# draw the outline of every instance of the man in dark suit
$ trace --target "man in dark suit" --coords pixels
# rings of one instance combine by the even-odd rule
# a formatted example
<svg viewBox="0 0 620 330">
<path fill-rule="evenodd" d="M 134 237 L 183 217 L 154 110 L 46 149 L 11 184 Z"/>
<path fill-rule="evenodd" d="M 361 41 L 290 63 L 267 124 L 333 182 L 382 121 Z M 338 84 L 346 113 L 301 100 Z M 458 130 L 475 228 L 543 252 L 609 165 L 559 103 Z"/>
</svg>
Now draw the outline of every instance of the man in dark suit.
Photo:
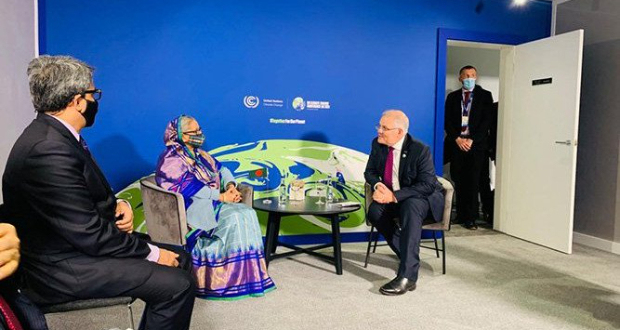
<svg viewBox="0 0 620 330">
<path fill-rule="evenodd" d="M 441 221 L 444 205 L 443 189 L 436 177 L 430 148 L 419 141 L 413 139 L 408 133 L 409 121 L 406 115 L 400 110 L 387 110 L 383 115 L 377 128 L 378 137 L 373 140 L 371 151 L 364 175 L 367 183 L 373 188 L 373 200 L 368 211 L 369 220 L 385 238 L 389 245 L 400 259 L 397 277 L 380 288 L 381 293 L 387 295 L 399 295 L 415 289 L 420 264 L 419 255 L 422 222 L 429 215 L 437 221 Z M 393 220 L 398 217 L 398 224 Z"/>
<path fill-rule="evenodd" d="M 93 67 L 73 58 L 64 56 L 42 56 L 31 61 L 28 70 L 31 94 L 37 116 L 17 140 L 9 156 L 3 178 L 3 192 L 8 220 L 15 225 L 22 242 L 22 272 L 29 296 L 36 304 L 54 304 L 80 299 L 128 296 L 139 298 L 147 302 L 139 329 L 189 329 L 195 294 L 195 282 L 191 274 L 191 263 L 188 255 L 181 250 L 150 243 L 133 233 L 133 213 L 128 203 L 117 199 L 103 174 L 92 157 L 79 132 L 94 123 L 101 91 L 95 88 L 93 80 Z"/>
<path fill-rule="evenodd" d="M 496 159 L 497 126 L 498 110 L 498 103 L 494 102 L 491 108 L 491 116 L 488 139 L 488 147 L 484 159 L 481 172 L 480 181 L 480 195 L 481 207 L 484 221 L 490 226 L 493 227 L 494 199 L 494 192 L 491 188 L 490 168 Z"/>
<path fill-rule="evenodd" d="M 478 215 L 478 199 L 480 175 L 488 145 L 488 132 L 491 119 L 491 107 L 493 103 L 492 93 L 475 84 L 477 77 L 477 70 L 472 66 L 464 66 L 459 73 L 459 81 L 463 84 L 463 88 L 448 94 L 445 105 L 445 128 L 446 136 L 444 146 L 446 154 L 450 154 L 450 175 L 455 184 L 458 222 L 462 222 L 464 227 L 473 230 L 477 229 L 476 222 Z"/>
</svg>

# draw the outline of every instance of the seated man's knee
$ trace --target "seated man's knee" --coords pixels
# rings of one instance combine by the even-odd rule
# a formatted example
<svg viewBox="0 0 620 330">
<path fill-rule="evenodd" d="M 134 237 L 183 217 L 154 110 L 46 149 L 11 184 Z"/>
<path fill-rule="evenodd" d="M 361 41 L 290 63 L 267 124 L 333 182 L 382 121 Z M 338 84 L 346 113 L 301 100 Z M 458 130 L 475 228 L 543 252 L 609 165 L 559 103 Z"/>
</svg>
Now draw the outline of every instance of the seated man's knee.
<svg viewBox="0 0 620 330">
<path fill-rule="evenodd" d="M 376 202 L 372 202 L 369 207 L 367 214 L 368 219 L 371 223 L 376 224 L 376 222 L 380 219 L 382 215 L 385 210 L 385 206 Z"/>
<path fill-rule="evenodd" d="M 179 275 L 176 276 L 174 280 L 175 281 L 174 288 L 174 295 L 183 294 L 188 293 L 188 292 L 193 294 L 196 290 L 196 280 L 192 272 L 181 271 L 183 272 L 178 272 Z"/>
<path fill-rule="evenodd" d="M 409 198 L 399 202 L 400 206 L 400 214 L 405 215 L 413 214 L 418 215 L 422 217 L 428 212 L 429 204 L 422 200 L 413 198 Z"/>
</svg>

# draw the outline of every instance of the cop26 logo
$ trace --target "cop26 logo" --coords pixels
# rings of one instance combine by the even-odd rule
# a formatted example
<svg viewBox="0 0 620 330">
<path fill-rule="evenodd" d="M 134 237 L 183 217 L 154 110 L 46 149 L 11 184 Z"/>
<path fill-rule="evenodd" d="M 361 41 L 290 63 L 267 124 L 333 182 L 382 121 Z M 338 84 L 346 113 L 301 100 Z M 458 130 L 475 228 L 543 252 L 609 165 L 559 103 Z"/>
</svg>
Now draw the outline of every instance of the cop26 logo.
<svg viewBox="0 0 620 330">
<path fill-rule="evenodd" d="M 244 102 L 244 106 L 251 109 L 256 108 L 257 108 L 260 102 L 259 98 L 255 96 L 247 95 L 249 96 L 245 96 L 243 102 Z"/>
</svg>

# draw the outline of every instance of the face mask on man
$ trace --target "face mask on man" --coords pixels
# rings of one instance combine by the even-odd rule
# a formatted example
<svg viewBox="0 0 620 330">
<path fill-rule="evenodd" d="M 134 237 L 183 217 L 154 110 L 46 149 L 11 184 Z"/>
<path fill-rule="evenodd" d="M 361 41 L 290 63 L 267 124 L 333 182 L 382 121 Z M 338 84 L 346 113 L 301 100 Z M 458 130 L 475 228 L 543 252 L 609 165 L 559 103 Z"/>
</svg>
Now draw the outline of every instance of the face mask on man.
<svg viewBox="0 0 620 330">
<path fill-rule="evenodd" d="M 475 86 L 476 79 L 474 78 L 465 78 L 467 79 L 463 79 L 462 84 L 463 82 L 463 87 L 468 90 L 473 90 Z"/>
<path fill-rule="evenodd" d="M 205 140 L 205 135 L 201 133 L 202 134 L 193 135 L 189 135 L 189 140 L 187 143 L 187 144 L 196 148 L 200 148 L 203 144 Z"/>
<path fill-rule="evenodd" d="M 97 100 L 91 101 L 86 99 L 87 103 L 87 106 L 85 110 L 81 115 L 85 118 L 86 122 L 86 127 L 90 127 L 94 124 L 96 115 L 97 115 L 98 109 L 98 102 Z"/>
</svg>

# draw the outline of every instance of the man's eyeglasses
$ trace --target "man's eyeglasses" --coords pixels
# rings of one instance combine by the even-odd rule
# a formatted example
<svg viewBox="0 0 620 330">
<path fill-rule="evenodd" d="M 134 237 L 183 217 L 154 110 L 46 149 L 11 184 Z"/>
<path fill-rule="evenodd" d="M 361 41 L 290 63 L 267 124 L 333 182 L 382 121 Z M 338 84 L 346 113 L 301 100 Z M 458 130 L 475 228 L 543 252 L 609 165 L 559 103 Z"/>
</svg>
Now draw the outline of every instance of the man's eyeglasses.
<svg viewBox="0 0 620 330">
<path fill-rule="evenodd" d="M 92 94 L 94 100 L 100 100 L 102 96 L 102 91 L 99 89 L 95 89 L 91 90 L 87 90 L 79 94 L 83 97 L 85 97 L 86 94 Z"/>
<path fill-rule="evenodd" d="M 376 127 L 375 125 L 375 129 L 378 131 L 383 132 L 394 130 L 399 128 L 398 127 L 390 128 L 388 128 L 384 126 L 377 125 Z"/>
</svg>

